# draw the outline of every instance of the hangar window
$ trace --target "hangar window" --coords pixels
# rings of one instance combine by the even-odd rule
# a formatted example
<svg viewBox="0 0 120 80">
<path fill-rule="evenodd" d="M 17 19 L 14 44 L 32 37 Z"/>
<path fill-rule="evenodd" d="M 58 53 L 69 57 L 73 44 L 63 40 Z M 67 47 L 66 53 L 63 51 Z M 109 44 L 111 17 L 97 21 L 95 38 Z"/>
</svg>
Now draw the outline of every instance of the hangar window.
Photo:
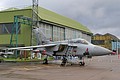
<svg viewBox="0 0 120 80">
<path fill-rule="evenodd" d="M 12 32 L 13 23 L 0 23 L 0 34 L 11 34 Z M 20 29 L 20 25 L 19 23 L 19 27 Z M 19 29 L 18 28 L 18 30 L 19 30 Z M 20 34 L 20 31 L 19 32 Z"/>
<path fill-rule="evenodd" d="M 52 25 L 51 25 L 44 23 L 40 23 L 41 32 L 45 35 L 43 36 L 45 36 L 49 39 L 52 38 Z"/>
<path fill-rule="evenodd" d="M 82 35 L 81 31 L 75 29 L 69 28 L 65 28 L 66 38 L 66 39 L 70 40 L 68 39 L 81 38 L 82 36 Z"/>
<path fill-rule="evenodd" d="M 55 41 L 59 41 L 64 40 L 64 28 L 56 26 L 53 26 L 53 40 Z"/>
</svg>

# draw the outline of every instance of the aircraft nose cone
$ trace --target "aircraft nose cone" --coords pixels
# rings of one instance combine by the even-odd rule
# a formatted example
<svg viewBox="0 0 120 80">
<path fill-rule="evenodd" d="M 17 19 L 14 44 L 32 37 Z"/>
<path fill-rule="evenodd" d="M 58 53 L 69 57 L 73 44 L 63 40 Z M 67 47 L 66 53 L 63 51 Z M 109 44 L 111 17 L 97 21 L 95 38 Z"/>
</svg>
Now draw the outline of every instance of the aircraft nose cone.
<svg viewBox="0 0 120 80">
<path fill-rule="evenodd" d="M 107 55 L 112 54 L 112 51 L 103 47 L 97 46 L 94 47 L 94 53 L 95 51 L 96 55 L 100 56 L 103 55 Z"/>
</svg>

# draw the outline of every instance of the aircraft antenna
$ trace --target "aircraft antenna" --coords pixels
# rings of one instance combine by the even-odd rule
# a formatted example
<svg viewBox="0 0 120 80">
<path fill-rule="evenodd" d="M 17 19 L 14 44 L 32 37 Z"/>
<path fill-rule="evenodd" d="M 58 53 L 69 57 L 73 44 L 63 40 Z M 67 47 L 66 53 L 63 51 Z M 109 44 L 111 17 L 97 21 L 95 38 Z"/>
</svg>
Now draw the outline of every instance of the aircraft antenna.
<svg viewBox="0 0 120 80">
<path fill-rule="evenodd" d="M 38 44 L 37 41 L 38 43 L 37 39 L 38 40 L 35 33 L 34 34 L 34 29 L 38 28 L 39 26 L 38 27 L 39 22 L 38 11 L 38 2 L 39 4 L 38 0 L 32 0 L 32 24 L 31 33 L 32 31 L 31 40 L 31 45 L 34 46 L 32 45 L 37 45 Z"/>
<path fill-rule="evenodd" d="M 32 46 L 42 44 L 42 41 L 48 40 L 47 39 L 44 33 L 41 31 L 40 24 L 39 20 L 41 20 L 41 18 L 39 18 L 38 13 L 39 15 L 38 7 L 39 9 L 39 4 L 38 6 L 39 0 L 31 0 L 33 1 L 32 4 L 32 22 L 33 20 L 32 29 L 31 31 L 32 33 L 31 39 L 32 37 L 31 41 L 32 39 L 31 44 Z"/>
</svg>

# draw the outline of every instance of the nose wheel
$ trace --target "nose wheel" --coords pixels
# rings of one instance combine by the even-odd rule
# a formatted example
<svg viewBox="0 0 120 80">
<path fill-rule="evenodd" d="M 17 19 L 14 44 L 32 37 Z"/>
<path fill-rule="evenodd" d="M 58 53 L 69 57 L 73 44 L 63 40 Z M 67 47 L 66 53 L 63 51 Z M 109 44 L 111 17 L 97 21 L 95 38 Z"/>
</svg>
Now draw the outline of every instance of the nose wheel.
<svg viewBox="0 0 120 80">
<path fill-rule="evenodd" d="M 85 66 L 85 62 L 80 62 L 80 66 Z"/>
<path fill-rule="evenodd" d="M 81 66 L 85 66 L 84 58 L 83 57 L 79 57 L 80 60 L 79 65 Z"/>
</svg>

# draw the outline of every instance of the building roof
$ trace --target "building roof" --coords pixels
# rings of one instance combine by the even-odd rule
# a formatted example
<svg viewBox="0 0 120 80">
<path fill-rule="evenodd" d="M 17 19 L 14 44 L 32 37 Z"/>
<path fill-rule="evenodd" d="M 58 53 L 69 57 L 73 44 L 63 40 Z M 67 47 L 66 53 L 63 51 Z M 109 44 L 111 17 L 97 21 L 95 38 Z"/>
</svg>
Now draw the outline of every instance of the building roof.
<svg viewBox="0 0 120 80">
<path fill-rule="evenodd" d="M 110 37 L 114 40 L 118 40 L 120 39 L 116 37 L 116 36 L 109 33 L 103 34 L 103 35 L 98 33 L 93 36 L 112 36 Z"/>
<path fill-rule="evenodd" d="M 106 35 L 110 36 L 114 39 L 112 40 L 118 40 L 120 39 L 116 37 L 116 36 L 109 33 L 105 33 L 107 34 L 103 34 Z"/>
<path fill-rule="evenodd" d="M 39 12 L 38 17 L 39 15 L 40 19 L 51 22 L 65 26 L 72 28 L 74 28 L 80 30 L 84 32 L 86 32 L 90 34 L 93 33 L 85 26 L 84 26 L 78 22 L 69 18 L 66 17 L 58 14 L 49 10 L 45 9 L 41 7 L 38 8 L 38 14 Z M 10 8 L 3 11 L 9 11 L 18 10 L 22 10 L 24 9 Z M 25 7 L 27 8 L 23 8 L 26 9 L 31 9 L 31 7 Z"/>
</svg>

